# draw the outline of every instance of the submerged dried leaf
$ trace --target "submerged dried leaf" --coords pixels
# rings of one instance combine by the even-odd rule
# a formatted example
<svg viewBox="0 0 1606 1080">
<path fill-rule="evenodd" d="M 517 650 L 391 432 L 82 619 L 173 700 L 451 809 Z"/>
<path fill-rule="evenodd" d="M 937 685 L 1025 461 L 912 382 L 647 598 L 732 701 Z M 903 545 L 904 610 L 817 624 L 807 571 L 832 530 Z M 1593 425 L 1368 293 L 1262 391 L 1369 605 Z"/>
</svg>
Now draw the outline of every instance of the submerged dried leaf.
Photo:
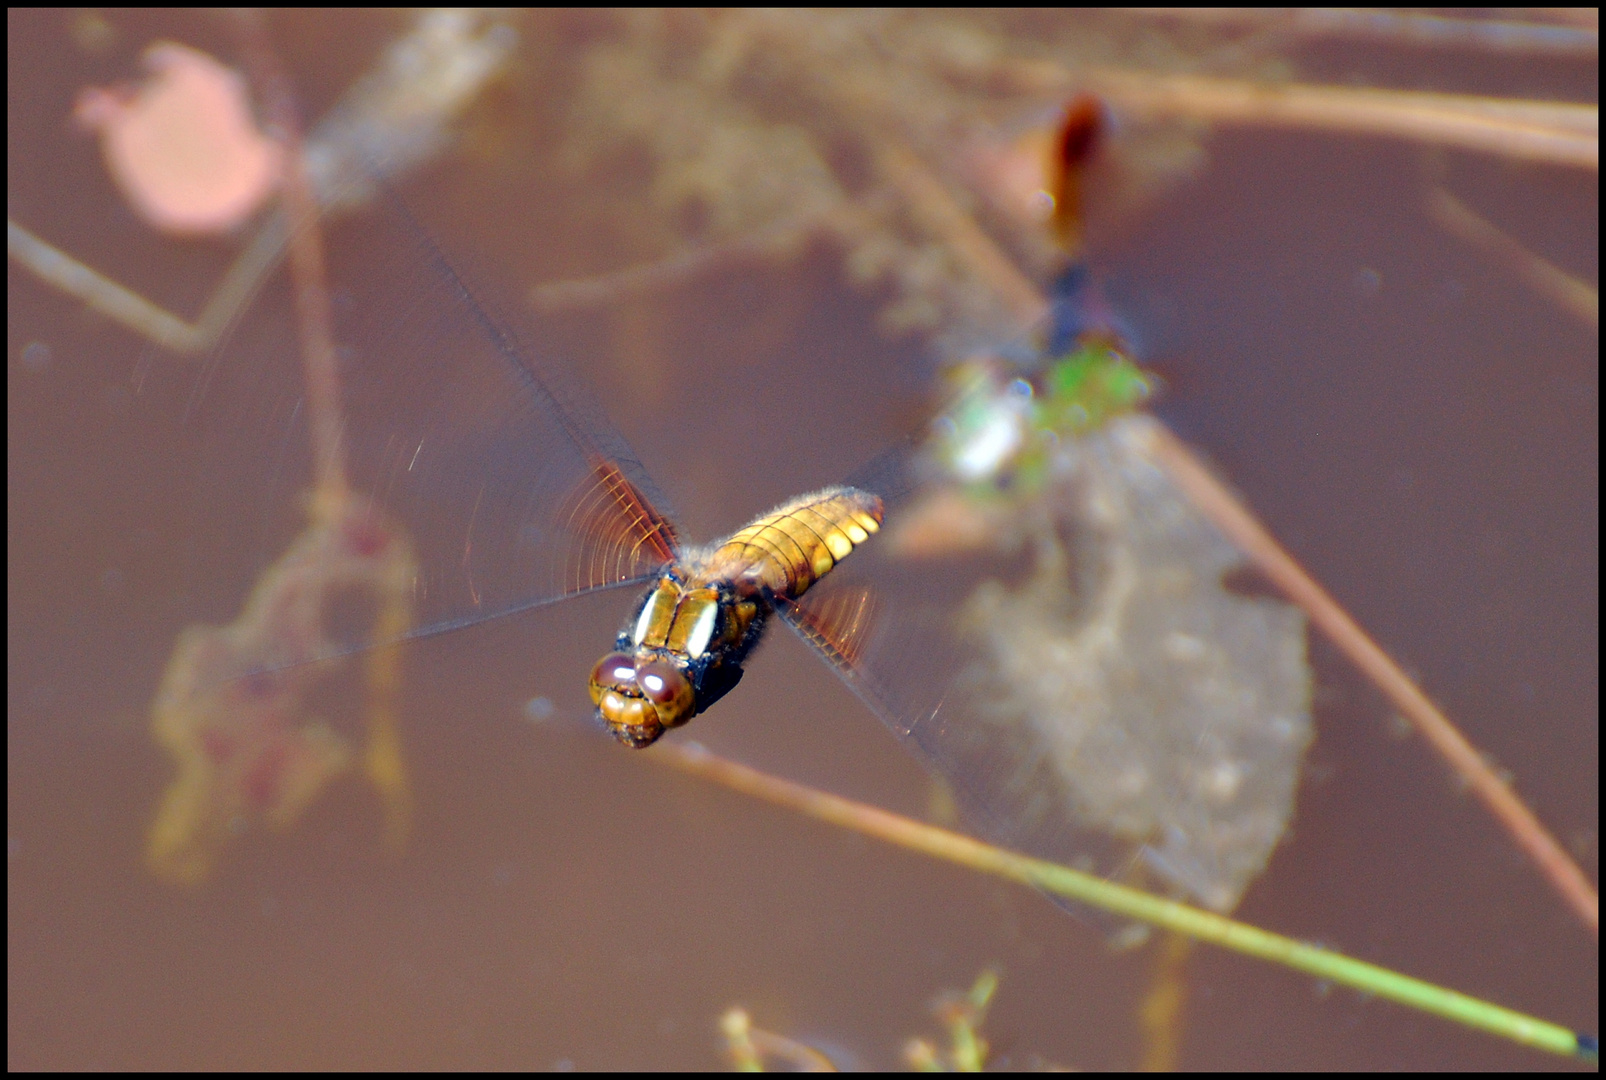
<svg viewBox="0 0 1606 1080">
<path fill-rule="evenodd" d="M 1229 911 L 1264 865 L 1291 817 L 1301 758 L 1312 734 L 1304 615 L 1280 600 L 1235 595 L 1223 587 L 1223 575 L 1244 565 L 1240 554 L 1179 495 L 1165 474 L 1142 455 L 1140 431 L 1152 419 L 1133 415 L 1062 447 L 1035 531 L 1037 548 L 1032 575 L 1018 587 L 990 580 L 969 597 L 961 623 L 982 646 L 984 659 L 962 679 L 980 716 L 1028 735 L 1038 772 L 1052 777 L 1058 796 L 1045 811 L 1140 847 L 1152 872 L 1211 908 Z"/>
</svg>

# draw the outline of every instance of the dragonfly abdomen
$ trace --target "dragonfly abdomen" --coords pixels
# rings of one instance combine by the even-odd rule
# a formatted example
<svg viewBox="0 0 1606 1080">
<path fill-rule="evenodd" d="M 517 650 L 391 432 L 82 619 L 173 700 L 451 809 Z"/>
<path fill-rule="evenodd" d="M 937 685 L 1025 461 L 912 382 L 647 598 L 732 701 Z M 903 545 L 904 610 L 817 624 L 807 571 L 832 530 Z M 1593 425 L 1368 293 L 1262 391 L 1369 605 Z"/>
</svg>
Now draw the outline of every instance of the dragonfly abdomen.
<svg viewBox="0 0 1606 1080">
<path fill-rule="evenodd" d="M 832 487 L 796 499 L 753 521 L 718 546 L 710 555 L 702 572 L 711 579 L 730 580 L 740 589 L 756 584 L 771 594 L 795 600 L 880 527 L 883 511 L 880 497 L 854 488 Z"/>
</svg>

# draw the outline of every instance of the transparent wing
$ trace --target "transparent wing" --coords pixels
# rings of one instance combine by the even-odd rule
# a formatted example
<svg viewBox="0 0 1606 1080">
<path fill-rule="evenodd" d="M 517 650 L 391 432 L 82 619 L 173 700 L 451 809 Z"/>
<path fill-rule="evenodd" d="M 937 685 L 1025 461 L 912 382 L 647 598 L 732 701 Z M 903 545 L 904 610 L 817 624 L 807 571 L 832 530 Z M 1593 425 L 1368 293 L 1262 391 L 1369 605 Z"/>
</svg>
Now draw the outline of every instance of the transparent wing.
<svg viewBox="0 0 1606 1080">
<path fill-rule="evenodd" d="M 329 275 L 339 358 L 339 425 L 347 498 L 313 487 L 312 409 L 287 285 L 262 295 L 194 389 L 188 417 L 206 436 L 200 464 L 205 505 L 195 516 L 230 534 L 204 540 L 209 551 L 221 551 L 280 604 L 296 590 L 262 585 L 265 567 L 281 566 L 288 541 L 321 520 L 335 536 L 322 545 L 355 562 L 392 541 L 410 551 L 388 571 L 403 576 L 409 620 L 327 617 L 327 624 L 299 631 L 316 642 L 269 650 L 296 664 L 393 638 L 427 634 L 527 609 L 573 593 L 639 579 L 672 557 L 677 541 L 655 489 L 630 449 L 585 397 L 539 361 L 504 309 L 493 310 L 398 207 L 371 219 L 340 228 L 331 238 Z M 303 588 L 323 602 L 331 584 L 364 583 L 361 573 Z"/>
<path fill-rule="evenodd" d="M 1312 730 L 1303 616 L 1282 601 L 1232 592 L 1223 578 L 1242 564 L 1238 553 L 1180 495 L 1144 451 L 1150 418 L 1132 415 L 1063 447 L 1045 484 L 1032 493 L 972 493 L 934 481 L 890 508 L 882 533 L 782 616 L 835 667 L 851 687 L 946 778 L 976 828 L 1009 847 L 1110 875 L 1143 867 L 1150 878 L 1213 908 L 1229 910 L 1267 860 L 1291 813 L 1299 762 Z"/>
</svg>

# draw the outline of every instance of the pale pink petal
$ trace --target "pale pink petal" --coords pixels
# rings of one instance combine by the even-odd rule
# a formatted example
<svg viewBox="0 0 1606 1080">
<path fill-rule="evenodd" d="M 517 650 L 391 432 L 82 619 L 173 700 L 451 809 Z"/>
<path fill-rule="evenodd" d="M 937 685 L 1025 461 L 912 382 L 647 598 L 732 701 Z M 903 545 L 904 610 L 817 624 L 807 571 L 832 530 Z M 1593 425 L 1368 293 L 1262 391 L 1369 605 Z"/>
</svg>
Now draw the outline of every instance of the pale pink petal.
<svg viewBox="0 0 1606 1080">
<path fill-rule="evenodd" d="M 282 170 L 282 147 L 258 131 L 251 112 L 243 78 L 204 53 L 179 45 L 162 42 L 149 48 L 143 58 L 152 75 L 140 85 L 82 91 L 74 115 L 85 128 L 98 132 L 109 171 L 136 211 L 156 228 L 179 234 L 210 234 L 231 231 L 251 216 L 276 189 Z"/>
</svg>

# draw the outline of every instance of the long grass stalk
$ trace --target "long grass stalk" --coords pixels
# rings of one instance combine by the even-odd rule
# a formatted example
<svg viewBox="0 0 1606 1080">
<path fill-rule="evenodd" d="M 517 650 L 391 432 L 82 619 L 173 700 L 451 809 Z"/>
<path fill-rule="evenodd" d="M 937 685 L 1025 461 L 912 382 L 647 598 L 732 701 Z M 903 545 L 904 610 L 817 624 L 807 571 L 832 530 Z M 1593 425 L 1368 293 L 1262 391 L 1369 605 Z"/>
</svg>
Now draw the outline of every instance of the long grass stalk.
<svg viewBox="0 0 1606 1080">
<path fill-rule="evenodd" d="M 983 841 L 761 772 L 713 754 L 694 743 L 665 742 L 651 749 L 650 757 L 697 776 L 839 826 L 978 871 L 1025 884 L 1055 895 L 1283 966 L 1524 1045 L 1566 1057 L 1589 1058 L 1596 1052 L 1595 1040 L 1570 1029 L 1372 964 L 1060 865 L 987 844 Z"/>
<path fill-rule="evenodd" d="M 1598 106 L 1583 103 L 1543 101 L 1372 88 L 1295 84 L 1275 84 L 1197 75 L 1181 75 L 1113 68 L 1072 70 L 1047 61 L 1016 61 L 1011 71 L 1020 87 L 1068 93 L 1075 89 L 1092 89 L 1131 114 L 1190 118 L 1206 123 L 1331 131 L 1442 146 L 1555 165 L 1598 170 Z"/>
</svg>

